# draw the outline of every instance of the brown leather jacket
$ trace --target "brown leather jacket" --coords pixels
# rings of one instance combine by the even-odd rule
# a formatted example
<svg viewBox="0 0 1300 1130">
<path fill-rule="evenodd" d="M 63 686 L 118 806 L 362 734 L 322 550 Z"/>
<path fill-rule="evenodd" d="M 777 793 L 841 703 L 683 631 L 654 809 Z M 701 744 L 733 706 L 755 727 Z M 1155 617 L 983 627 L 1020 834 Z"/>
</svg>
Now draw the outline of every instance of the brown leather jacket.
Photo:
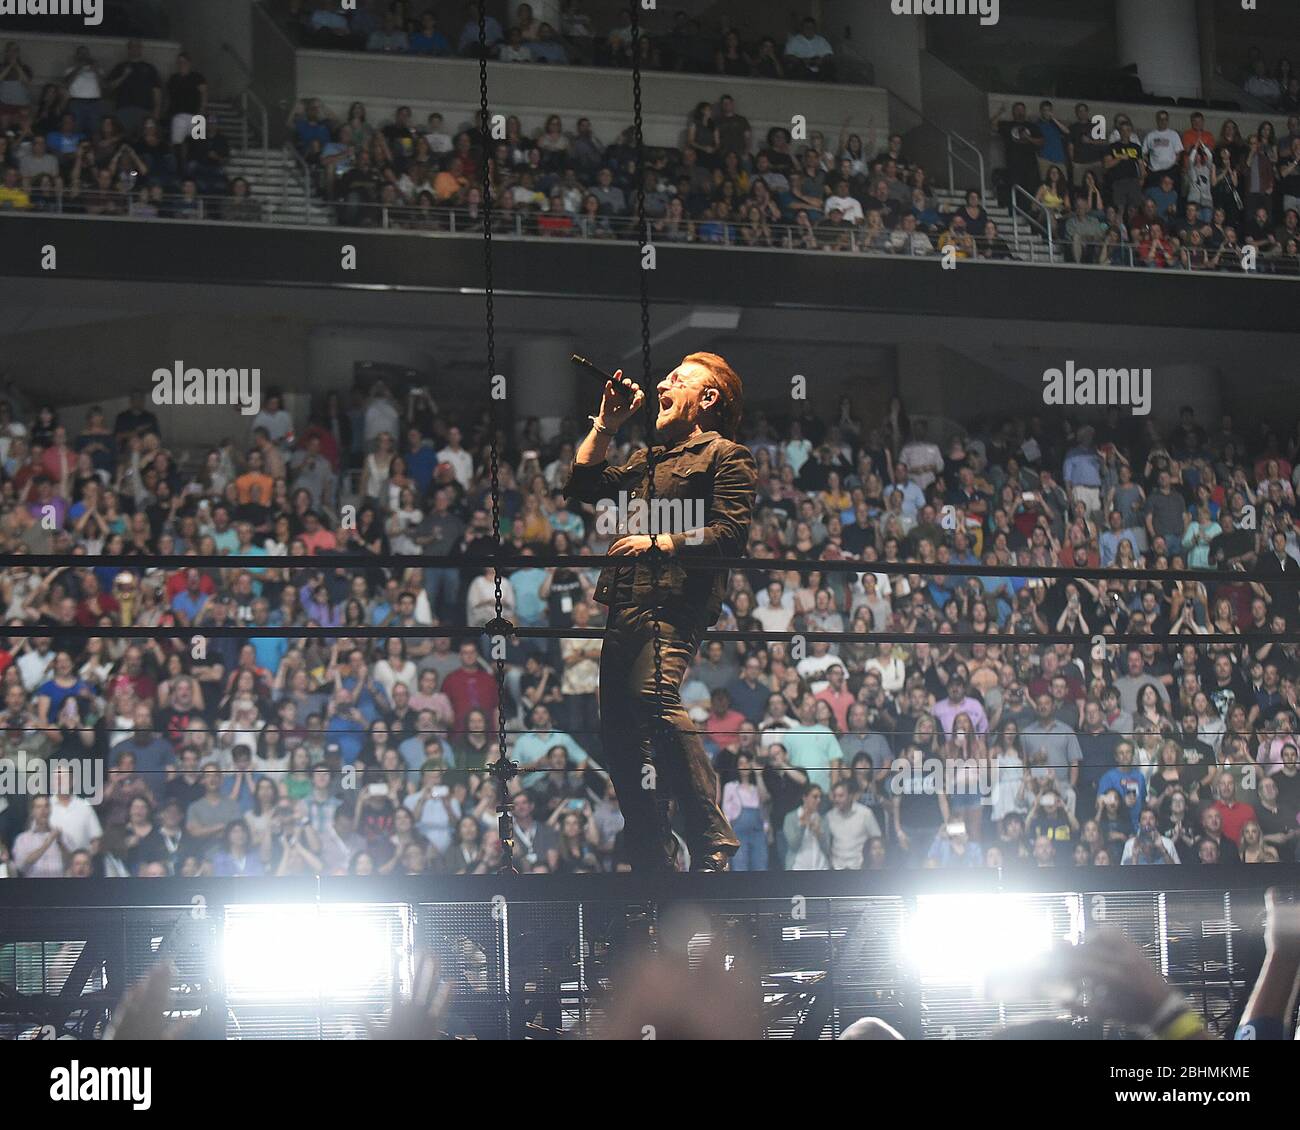
<svg viewBox="0 0 1300 1130">
<path fill-rule="evenodd" d="M 703 524 L 690 523 L 691 528 L 671 531 L 676 552 L 660 560 L 657 585 L 649 556 L 638 557 L 628 566 L 607 566 L 599 576 L 594 599 L 606 605 L 625 603 L 641 607 L 658 607 L 674 622 L 678 614 L 690 621 L 711 625 L 719 614 L 728 585 L 728 571 L 689 569 L 691 559 L 713 556 L 739 557 L 745 554 L 756 493 L 757 469 L 749 449 L 709 430 L 666 449 L 656 446 L 656 500 L 680 500 L 703 512 Z M 626 500 L 646 499 L 649 476 L 645 449 L 637 450 L 624 467 L 613 468 L 606 462 L 574 466 L 564 490 L 566 497 L 592 505 L 602 498 L 620 502 L 620 492 L 626 492 Z"/>
</svg>

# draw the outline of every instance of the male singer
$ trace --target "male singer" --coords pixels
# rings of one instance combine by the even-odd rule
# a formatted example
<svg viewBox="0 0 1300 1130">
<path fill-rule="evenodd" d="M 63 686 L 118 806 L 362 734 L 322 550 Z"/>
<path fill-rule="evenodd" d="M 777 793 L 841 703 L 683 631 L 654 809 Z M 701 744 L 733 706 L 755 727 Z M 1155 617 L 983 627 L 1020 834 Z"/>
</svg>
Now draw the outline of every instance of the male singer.
<svg viewBox="0 0 1300 1130">
<path fill-rule="evenodd" d="M 606 566 L 599 579 L 594 598 L 609 607 L 599 681 L 602 748 L 623 811 L 626 855 L 635 870 L 673 870 L 676 854 L 668 812 L 671 800 L 677 800 L 693 871 L 725 871 L 739 843 L 718 804 L 716 776 L 699 735 L 681 703 L 680 688 L 705 630 L 716 620 L 727 589 L 727 570 L 690 570 L 690 560 L 745 554 L 756 490 L 756 466 L 749 450 L 735 441 L 743 406 L 742 381 L 724 359 L 712 353 L 691 353 L 656 386 L 655 498 L 681 501 L 680 512 L 704 515 L 704 525 L 688 530 L 655 530 L 622 536 L 609 547 L 610 555 L 640 558 L 626 565 Z M 638 449 L 624 467 L 611 468 L 605 459 L 612 435 L 644 405 L 645 393 L 619 371 L 606 383 L 599 413 L 579 446 L 565 494 L 593 505 L 600 499 L 647 499 L 649 481 L 647 453 Z M 656 697 L 655 615 L 660 624 L 661 693 Z"/>
</svg>

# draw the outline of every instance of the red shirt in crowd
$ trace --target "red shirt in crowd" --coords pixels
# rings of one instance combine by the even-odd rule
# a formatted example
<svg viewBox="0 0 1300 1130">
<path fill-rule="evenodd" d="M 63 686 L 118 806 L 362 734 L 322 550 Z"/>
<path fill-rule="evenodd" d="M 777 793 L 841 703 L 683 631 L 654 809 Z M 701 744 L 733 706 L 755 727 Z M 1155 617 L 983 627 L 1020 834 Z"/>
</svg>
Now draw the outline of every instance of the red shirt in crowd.
<svg viewBox="0 0 1300 1130">
<path fill-rule="evenodd" d="M 442 689 L 452 703 L 454 714 L 454 727 L 462 730 L 468 713 L 477 708 L 486 714 L 489 724 L 493 724 L 499 700 L 495 677 L 481 668 L 468 669 L 461 667 L 449 674 L 443 682 Z"/>
<path fill-rule="evenodd" d="M 303 531 L 299 536 L 304 543 L 310 555 L 325 550 L 332 550 L 337 548 L 337 540 L 334 534 L 323 526 L 313 532 Z"/>
<path fill-rule="evenodd" d="M 742 713 L 734 709 L 730 709 L 724 715 L 717 715 L 711 712 L 703 727 L 706 734 L 719 748 L 736 748 L 739 742 L 739 731 L 746 719 Z"/>
<path fill-rule="evenodd" d="M 1242 829 L 1246 823 L 1256 819 L 1255 809 L 1249 803 L 1242 801 L 1234 801 L 1230 805 L 1219 799 L 1211 806 L 1221 814 L 1224 835 L 1235 844 L 1239 844 Z"/>
<path fill-rule="evenodd" d="M 829 685 L 828 686 L 814 696 L 816 700 L 826 701 L 830 706 L 840 730 L 845 732 L 848 728 L 847 712 L 855 700 L 855 696 L 846 688 L 837 694 Z"/>
<path fill-rule="evenodd" d="M 79 602 L 75 616 L 76 622 L 83 627 L 90 627 L 99 623 L 100 616 L 116 616 L 120 610 L 120 604 L 114 597 L 106 593 L 100 592 L 91 600 L 84 599 Z"/>
</svg>

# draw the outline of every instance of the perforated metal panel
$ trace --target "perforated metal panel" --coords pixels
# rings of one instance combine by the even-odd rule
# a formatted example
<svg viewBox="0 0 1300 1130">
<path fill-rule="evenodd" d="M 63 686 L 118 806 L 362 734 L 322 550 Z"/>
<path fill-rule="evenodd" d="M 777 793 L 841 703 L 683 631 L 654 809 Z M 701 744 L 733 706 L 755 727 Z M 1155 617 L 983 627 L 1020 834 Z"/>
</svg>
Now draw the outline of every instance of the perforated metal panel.
<svg viewBox="0 0 1300 1130">
<path fill-rule="evenodd" d="M 175 965 L 174 1007 L 199 1016 L 206 1034 L 238 1038 L 364 1038 L 387 1025 L 392 1000 L 410 993 L 417 951 L 434 953 L 449 992 L 446 1026 L 453 1035 L 488 1039 L 598 1037 L 619 1000 L 621 967 L 627 957 L 656 950 L 688 971 L 710 963 L 736 977 L 751 998 L 766 1038 L 834 1038 L 862 1016 L 883 1019 L 911 1038 L 981 1038 L 1009 1025 L 1063 1016 L 1049 984 L 1037 982 L 1019 950 L 1113 926 L 1137 943 L 1155 967 L 1201 1011 L 1214 1032 L 1229 1034 L 1262 958 L 1262 891 L 1127 891 L 1006 894 L 709 898 L 704 904 L 662 903 L 656 917 L 648 904 L 616 899 L 560 900 L 540 886 L 508 901 L 239 903 L 75 908 L 27 906 L 0 911 L 0 1036 L 7 1038 L 98 1038 L 120 994 L 164 958 Z M 999 984 L 971 955 L 995 966 L 1006 957 L 1020 976 Z"/>
<path fill-rule="evenodd" d="M 448 1012 L 455 1017 L 454 1034 L 475 1036 L 484 1039 L 503 1039 L 508 1035 L 504 906 L 487 903 L 439 903 L 418 905 L 415 909 L 417 942 L 420 948 L 435 955 L 441 976 L 449 988 Z"/>
<path fill-rule="evenodd" d="M 137 908 L 21 909 L 5 911 L 0 921 L 0 1034 L 7 1038 L 96 1038 L 102 1035 L 112 1007 L 121 994 L 165 958 L 177 968 L 177 994 L 203 1008 L 214 975 L 215 933 L 213 920 L 196 915 L 194 906 Z"/>
<path fill-rule="evenodd" d="M 833 1031 L 837 937 L 831 922 L 831 900 L 796 896 L 778 899 L 727 900 L 714 904 L 694 905 L 684 911 L 681 927 L 691 931 L 686 946 L 689 969 L 699 970 L 706 961 L 718 968 L 733 968 L 744 981 L 759 1016 L 762 1034 L 768 1039 L 817 1038 Z M 663 926 L 663 934 L 671 934 L 675 926 L 670 918 Z"/>
<path fill-rule="evenodd" d="M 905 1029 L 905 985 L 902 966 L 901 935 L 905 906 L 903 898 L 889 897 L 827 900 L 827 919 L 834 945 L 833 983 L 835 1006 L 832 1031 L 827 1034 L 837 1037 L 855 1021 L 867 1017 L 883 1020 L 900 1029 Z"/>
<path fill-rule="evenodd" d="M 1230 1035 L 1250 989 L 1250 981 L 1262 958 L 1262 924 L 1258 919 L 1261 906 L 1253 902 L 1255 922 L 1251 931 L 1244 931 L 1238 919 L 1240 911 L 1250 912 L 1230 893 L 1170 893 L 1164 896 L 1164 937 L 1168 957 L 1166 975 L 1172 985 L 1181 990 L 1203 1015 L 1209 1027 L 1218 1035 Z"/>
</svg>

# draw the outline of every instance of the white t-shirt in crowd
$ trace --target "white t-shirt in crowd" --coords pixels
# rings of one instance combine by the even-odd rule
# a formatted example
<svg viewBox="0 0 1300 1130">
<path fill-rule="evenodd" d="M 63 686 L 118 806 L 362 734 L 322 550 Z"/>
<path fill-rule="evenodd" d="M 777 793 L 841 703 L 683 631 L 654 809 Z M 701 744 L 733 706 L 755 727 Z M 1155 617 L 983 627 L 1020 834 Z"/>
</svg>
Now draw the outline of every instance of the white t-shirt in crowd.
<svg viewBox="0 0 1300 1130">
<path fill-rule="evenodd" d="M 1175 167 L 1183 150 L 1181 138 L 1177 132 L 1171 129 L 1149 131 L 1143 143 L 1144 156 L 1151 170 L 1158 173 Z"/>
<path fill-rule="evenodd" d="M 758 620 L 765 632 L 782 632 L 791 630 L 793 615 L 791 610 L 783 607 L 776 607 L 764 606 L 755 608 L 753 612 L 754 617 Z"/>
<path fill-rule="evenodd" d="M 806 36 L 801 33 L 796 33 L 789 36 L 784 49 L 784 54 L 789 57 L 803 59 L 814 59 L 834 54 L 831 45 L 821 34 Z"/>
<path fill-rule="evenodd" d="M 277 411 L 271 412 L 264 409 L 254 417 L 252 428 L 264 427 L 267 431 L 270 439 L 273 443 L 280 443 L 294 428 L 292 417 L 288 411 L 282 408 Z"/>
<path fill-rule="evenodd" d="M 1213 207 L 1213 184 L 1210 164 L 1190 164 L 1187 171 L 1188 181 L 1187 200 L 1197 204 L 1202 207 Z"/>
<path fill-rule="evenodd" d="M 68 96 L 73 99 L 100 99 L 102 95 L 99 75 L 93 66 L 80 66 L 70 71 L 67 80 Z"/>
<path fill-rule="evenodd" d="M 832 210 L 839 209 L 844 220 L 851 223 L 859 223 L 864 221 L 864 211 L 859 201 L 850 196 L 831 195 L 825 199 L 823 211 L 828 216 Z"/>
<path fill-rule="evenodd" d="M 458 482 L 467 489 L 471 483 L 473 472 L 473 457 L 467 450 L 453 451 L 449 448 L 445 448 L 437 452 L 438 461 L 447 463 L 452 466 L 454 475 Z"/>
<path fill-rule="evenodd" d="M 61 832 L 63 845 L 70 851 L 87 850 L 93 841 L 102 837 L 103 832 L 101 824 L 91 805 L 81 797 L 68 797 L 66 804 L 62 798 L 54 798 L 51 805 L 50 824 Z"/>
<path fill-rule="evenodd" d="M 408 659 L 404 664 L 399 662 L 396 667 L 386 658 L 378 661 L 374 664 L 373 673 L 375 680 L 391 700 L 394 686 L 400 682 L 406 685 L 408 689 L 414 691 L 418 683 L 418 671 L 414 662 Z"/>
<path fill-rule="evenodd" d="M 899 460 L 909 468 L 912 480 L 923 490 L 933 482 L 937 473 L 941 473 L 945 465 L 938 446 L 932 443 L 912 441 L 906 444 L 900 453 Z"/>
<path fill-rule="evenodd" d="M 825 815 L 830 841 L 830 867 L 835 870 L 860 869 L 864 866 L 865 845 L 870 838 L 882 836 L 879 824 L 871 810 L 860 804 L 853 804 L 846 815 L 834 807 Z"/>
<path fill-rule="evenodd" d="M 378 436 L 385 432 L 395 438 L 400 434 L 400 411 L 391 399 L 384 397 L 373 397 L 367 405 L 364 414 L 364 441 L 367 446 L 371 445 Z"/>
<path fill-rule="evenodd" d="M 42 654 L 33 650 L 24 653 L 17 661 L 17 665 L 24 689 L 29 693 L 34 692 L 47 678 L 52 669 L 56 656 L 52 650 Z"/>
</svg>

